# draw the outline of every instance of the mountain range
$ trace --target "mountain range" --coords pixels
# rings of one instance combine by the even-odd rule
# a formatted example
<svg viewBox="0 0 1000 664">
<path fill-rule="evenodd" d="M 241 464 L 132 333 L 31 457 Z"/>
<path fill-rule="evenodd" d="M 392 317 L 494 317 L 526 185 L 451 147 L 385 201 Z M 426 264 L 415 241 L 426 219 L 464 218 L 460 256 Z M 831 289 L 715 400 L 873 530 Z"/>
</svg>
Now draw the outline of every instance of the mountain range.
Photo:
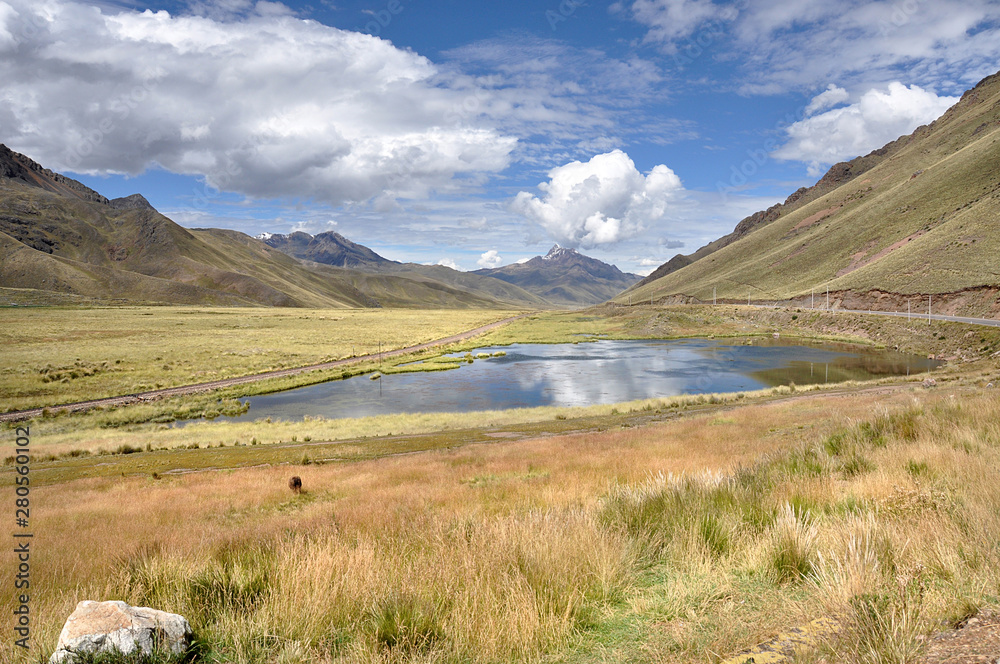
<svg viewBox="0 0 1000 664">
<path fill-rule="evenodd" d="M 711 301 L 715 297 L 728 302 L 783 301 L 803 306 L 826 306 L 827 289 L 834 307 L 907 311 L 907 307 L 927 307 L 929 297 L 936 310 L 987 316 L 1000 315 L 1000 121 L 1000 74 L 994 74 L 964 94 L 941 118 L 868 154 L 834 166 L 815 186 L 798 190 L 783 203 L 743 219 L 732 233 L 686 256 L 677 255 L 615 300 L 620 303 L 650 301 L 670 302 Z"/>
<path fill-rule="evenodd" d="M 314 236 L 301 231 L 285 234 L 263 233 L 255 237 L 268 245 L 285 253 L 299 258 L 338 267 L 346 268 L 367 269 L 375 271 L 402 264 L 385 258 L 366 247 L 353 242 L 336 232 L 324 232 Z"/>
<path fill-rule="evenodd" d="M 335 232 L 325 232 L 313 236 L 303 232 L 295 232 L 287 235 L 264 233 L 257 237 L 267 244 L 298 258 L 357 270 L 412 277 L 416 275 L 447 281 L 453 285 L 489 292 L 495 296 L 540 298 L 540 303 L 569 308 L 605 302 L 641 279 L 638 275 L 623 273 L 616 267 L 556 244 L 545 257 L 537 256 L 529 260 L 502 267 L 481 269 L 470 273 L 457 272 L 441 266 L 430 266 L 389 260 Z M 504 282 L 508 287 L 498 289 L 496 281 Z"/>
<path fill-rule="evenodd" d="M 249 236 L 229 229 L 185 229 L 158 212 L 139 194 L 113 200 L 0 144 L 0 301 L 55 301 L 333 307 L 460 307 L 551 308 L 580 307 L 614 298 L 616 302 L 780 301 L 803 306 L 825 305 L 827 291 L 834 307 L 906 310 L 930 297 L 940 310 L 976 315 L 1000 316 L 1000 83 L 1000 73 L 982 80 L 941 118 L 862 157 L 835 165 L 814 186 L 797 190 L 782 203 L 740 220 L 733 232 L 688 255 L 677 255 L 644 279 L 557 245 L 545 256 L 498 268 L 461 272 L 446 267 L 395 262 L 336 233 Z"/>
<path fill-rule="evenodd" d="M 110 200 L 81 183 L 46 168 L 0 144 L 0 302 L 35 301 L 337 307 L 417 307 L 536 308 L 577 307 L 600 302 L 614 295 L 601 275 L 613 268 L 591 258 L 596 283 L 593 288 L 572 288 L 560 285 L 588 278 L 568 263 L 564 275 L 553 262 L 543 279 L 527 289 L 509 279 L 433 266 L 391 261 L 335 233 L 249 236 L 236 231 L 217 229 L 185 229 L 158 212 L 141 194 Z"/>
<path fill-rule="evenodd" d="M 494 277 L 536 293 L 553 303 L 563 306 L 573 306 L 579 302 L 600 303 L 608 300 L 641 280 L 638 275 L 621 272 L 617 267 L 583 255 L 572 249 L 562 247 L 557 244 L 543 257 L 534 257 L 527 261 L 497 268 L 477 270 L 473 273 Z"/>
</svg>

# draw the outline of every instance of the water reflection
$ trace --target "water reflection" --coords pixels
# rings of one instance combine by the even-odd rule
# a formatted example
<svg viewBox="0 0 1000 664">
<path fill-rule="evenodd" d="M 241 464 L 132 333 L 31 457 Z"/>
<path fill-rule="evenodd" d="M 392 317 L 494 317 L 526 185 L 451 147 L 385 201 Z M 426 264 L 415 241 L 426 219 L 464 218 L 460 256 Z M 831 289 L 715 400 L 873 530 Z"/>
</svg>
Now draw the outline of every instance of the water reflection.
<svg viewBox="0 0 1000 664">
<path fill-rule="evenodd" d="M 506 356 L 481 359 L 451 371 L 387 375 L 375 382 L 364 376 L 250 398 L 250 412 L 233 420 L 270 418 L 296 420 L 308 415 L 334 418 L 417 412 L 459 412 L 541 406 L 585 406 L 691 393 L 750 391 L 794 382 L 798 385 L 864 379 L 928 371 L 939 363 L 917 357 L 889 352 L 875 352 L 842 345 L 797 344 L 768 340 L 750 345 L 706 339 L 681 340 L 603 341 L 588 343 L 552 345 L 518 345 L 477 349 L 472 354 L 506 351 Z"/>
</svg>

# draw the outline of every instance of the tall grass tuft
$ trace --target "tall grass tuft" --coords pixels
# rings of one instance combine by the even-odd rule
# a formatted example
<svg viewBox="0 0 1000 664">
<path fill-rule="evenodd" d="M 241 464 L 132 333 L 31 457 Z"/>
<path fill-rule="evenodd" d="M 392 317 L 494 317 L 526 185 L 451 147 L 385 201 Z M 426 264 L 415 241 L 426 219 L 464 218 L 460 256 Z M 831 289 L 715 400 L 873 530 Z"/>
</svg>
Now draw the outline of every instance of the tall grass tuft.
<svg viewBox="0 0 1000 664">
<path fill-rule="evenodd" d="M 444 633 L 439 616 L 440 612 L 434 603 L 415 596 L 392 591 L 388 596 L 378 599 L 372 612 L 373 632 L 375 640 L 380 647 L 389 651 L 402 651 L 398 654 L 409 655 L 416 653 L 424 654 L 430 651 L 443 637 Z"/>
<path fill-rule="evenodd" d="M 727 555 L 738 541 L 752 540 L 766 531 L 774 520 L 775 504 L 769 493 L 772 483 L 769 469 L 762 465 L 755 468 L 744 468 L 729 476 L 716 473 L 677 476 L 660 474 L 652 476 L 640 485 L 617 487 L 604 499 L 600 515 L 601 522 L 612 530 L 624 533 L 638 544 L 646 560 L 651 563 L 663 557 L 686 558 L 693 551 L 703 551 L 717 557 Z"/>
<path fill-rule="evenodd" d="M 900 580 L 895 590 L 863 593 L 851 598 L 846 630 L 839 642 L 842 660 L 866 664 L 908 664 L 916 660 L 926 646 L 926 641 L 920 638 L 927 627 L 923 620 L 924 583 L 918 576 L 913 576 Z"/>
<path fill-rule="evenodd" d="M 780 509 L 773 526 L 770 559 L 771 568 L 778 582 L 800 581 L 812 573 L 817 561 L 817 544 L 818 530 L 808 513 L 798 513 L 786 502 Z"/>
<path fill-rule="evenodd" d="M 835 526 L 831 533 L 833 541 L 837 543 L 839 550 L 819 552 L 810 580 L 816 589 L 828 615 L 841 613 L 854 597 L 881 586 L 887 575 L 892 575 L 896 568 L 896 556 L 892 541 L 875 519 L 874 515 L 869 512 L 861 515 L 852 514 L 843 522 Z"/>
</svg>

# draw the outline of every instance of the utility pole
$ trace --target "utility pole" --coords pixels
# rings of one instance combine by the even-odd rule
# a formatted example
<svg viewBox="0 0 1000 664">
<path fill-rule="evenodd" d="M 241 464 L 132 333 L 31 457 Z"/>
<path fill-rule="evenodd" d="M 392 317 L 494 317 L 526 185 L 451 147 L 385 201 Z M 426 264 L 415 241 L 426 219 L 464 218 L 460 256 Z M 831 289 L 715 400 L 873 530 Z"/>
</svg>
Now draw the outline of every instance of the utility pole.
<svg viewBox="0 0 1000 664">
<path fill-rule="evenodd" d="M 932 297 L 930 294 L 928 297 L 928 325 L 932 324 L 931 323 L 932 303 Z"/>
<path fill-rule="evenodd" d="M 826 294 L 826 309 L 828 310 L 830 309 L 829 296 L 829 288 L 827 285 Z"/>
<path fill-rule="evenodd" d="M 907 320 L 910 321 L 911 319 L 911 303 L 908 299 L 908 307 Z"/>
<path fill-rule="evenodd" d="M 713 306 L 717 305 L 717 299 L 716 295 L 717 291 L 716 287 L 713 287 Z"/>
<path fill-rule="evenodd" d="M 814 295 L 814 289 L 811 289 L 811 307 L 809 308 L 813 309 L 815 308 Z"/>
</svg>

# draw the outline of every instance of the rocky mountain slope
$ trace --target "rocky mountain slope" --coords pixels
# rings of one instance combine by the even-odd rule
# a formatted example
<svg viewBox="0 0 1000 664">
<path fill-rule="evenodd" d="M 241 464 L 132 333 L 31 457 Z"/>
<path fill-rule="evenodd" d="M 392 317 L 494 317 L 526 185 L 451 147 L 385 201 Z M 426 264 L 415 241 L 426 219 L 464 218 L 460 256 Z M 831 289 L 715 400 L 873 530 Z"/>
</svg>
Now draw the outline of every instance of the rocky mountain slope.
<svg viewBox="0 0 1000 664">
<path fill-rule="evenodd" d="M 101 302 L 328 307 L 402 306 L 407 307 L 501 307 L 534 306 L 538 298 L 512 298 L 503 302 L 487 293 L 473 292 L 433 279 L 370 273 L 302 261 L 242 233 L 216 229 L 185 229 L 159 213 L 139 194 L 111 201 L 80 183 L 46 169 L 26 157 L 0 145 L 0 296 L 5 302 L 44 301 L 46 292 L 63 303 L 69 297 Z"/>
<path fill-rule="evenodd" d="M 326 232 L 313 236 L 307 233 L 299 231 L 287 235 L 281 234 L 264 233 L 256 237 L 271 247 L 295 257 L 329 265 L 346 268 L 377 269 L 401 264 L 382 257 L 367 247 L 353 242 L 336 232 Z"/>
<path fill-rule="evenodd" d="M 302 231 L 285 235 L 265 233 L 257 237 L 268 245 L 301 259 L 377 274 L 387 274 L 419 280 L 433 280 L 489 298 L 541 307 L 579 307 L 604 302 L 635 283 L 640 277 L 623 273 L 614 266 L 557 246 L 545 257 L 536 257 L 525 263 L 471 272 L 461 272 L 446 267 L 397 262 L 384 258 L 367 247 L 353 242 L 336 232 L 326 232 L 312 236 Z"/>
<path fill-rule="evenodd" d="M 474 274 L 494 277 L 538 294 L 554 304 L 571 307 L 605 302 L 636 283 L 641 278 L 637 275 L 622 272 L 615 266 L 581 254 L 574 250 L 561 247 L 557 244 L 543 257 L 537 256 L 527 261 L 497 268 L 476 270 Z"/>
<path fill-rule="evenodd" d="M 702 247 L 690 255 L 678 254 L 662 265 L 640 282 L 637 287 L 655 281 L 713 253 L 745 237 L 754 231 L 775 221 L 783 215 L 791 213 L 869 171 L 906 144 L 908 137 L 903 137 L 867 155 L 834 165 L 817 184 L 810 187 L 803 187 L 792 193 L 784 202 L 753 214 L 741 220 L 732 232 Z"/>
<path fill-rule="evenodd" d="M 744 219 L 733 233 L 687 257 L 676 257 L 616 301 L 626 303 L 630 296 L 637 301 L 711 301 L 714 288 L 719 298 L 734 302 L 781 300 L 811 306 L 813 293 L 831 291 L 832 306 L 906 310 L 907 303 L 925 301 L 930 294 L 942 309 L 970 314 L 999 315 L 1000 272 L 996 258 L 1000 253 L 1000 77 L 999 73 L 982 81 L 939 119 L 863 157 L 834 166 L 814 187 L 796 192 L 785 203 Z"/>
</svg>

